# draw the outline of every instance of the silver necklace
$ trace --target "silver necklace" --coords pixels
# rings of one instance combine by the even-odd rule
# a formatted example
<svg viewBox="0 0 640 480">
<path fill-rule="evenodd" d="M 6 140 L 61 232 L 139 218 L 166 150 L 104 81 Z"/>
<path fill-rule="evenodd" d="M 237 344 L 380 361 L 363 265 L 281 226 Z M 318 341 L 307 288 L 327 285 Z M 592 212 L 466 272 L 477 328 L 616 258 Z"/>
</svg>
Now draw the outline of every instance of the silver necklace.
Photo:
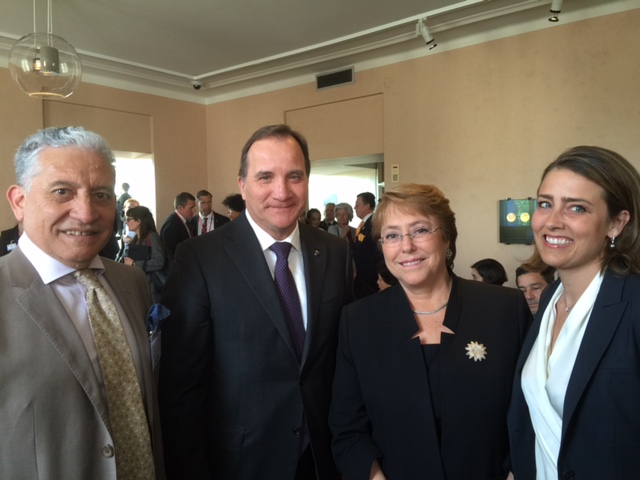
<svg viewBox="0 0 640 480">
<path fill-rule="evenodd" d="M 447 307 L 448 303 L 448 302 L 441 306 L 435 309 L 436 310 L 422 312 L 422 311 L 411 310 L 414 314 L 421 315 L 431 315 L 436 313 Z"/>
</svg>

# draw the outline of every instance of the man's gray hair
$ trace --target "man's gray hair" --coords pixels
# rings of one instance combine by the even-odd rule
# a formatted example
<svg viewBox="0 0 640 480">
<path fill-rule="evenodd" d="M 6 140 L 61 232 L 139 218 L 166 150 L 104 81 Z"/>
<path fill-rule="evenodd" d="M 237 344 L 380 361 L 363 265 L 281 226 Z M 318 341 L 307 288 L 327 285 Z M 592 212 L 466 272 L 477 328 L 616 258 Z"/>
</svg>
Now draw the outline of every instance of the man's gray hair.
<svg viewBox="0 0 640 480">
<path fill-rule="evenodd" d="M 41 166 L 39 160 L 39 156 L 45 149 L 50 148 L 76 147 L 82 149 L 96 152 L 113 170 L 115 175 L 114 163 L 115 159 L 110 147 L 104 138 L 97 134 L 80 127 L 50 127 L 39 131 L 26 139 L 16 152 L 14 162 L 17 183 L 27 191 L 29 191 L 33 178 L 39 174 Z"/>
</svg>

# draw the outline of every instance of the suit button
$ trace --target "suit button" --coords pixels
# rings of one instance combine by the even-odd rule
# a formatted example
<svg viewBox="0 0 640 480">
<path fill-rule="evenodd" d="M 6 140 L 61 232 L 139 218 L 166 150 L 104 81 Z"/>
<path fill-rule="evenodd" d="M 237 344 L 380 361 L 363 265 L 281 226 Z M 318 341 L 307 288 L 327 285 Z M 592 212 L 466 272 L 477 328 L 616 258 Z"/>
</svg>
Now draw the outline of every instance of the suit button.
<svg viewBox="0 0 640 480">
<path fill-rule="evenodd" d="M 569 472 L 565 472 L 562 477 L 563 479 L 564 480 L 574 480 L 575 476 L 575 473 L 571 471 L 567 471 Z"/>
<path fill-rule="evenodd" d="M 293 434 L 296 436 L 300 436 L 301 433 L 301 429 L 300 428 L 296 428 L 293 430 Z"/>
<path fill-rule="evenodd" d="M 102 449 L 102 453 L 104 457 L 113 457 L 114 455 L 114 450 L 113 446 L 109 445 L 105 445 Z"/>
</svg>

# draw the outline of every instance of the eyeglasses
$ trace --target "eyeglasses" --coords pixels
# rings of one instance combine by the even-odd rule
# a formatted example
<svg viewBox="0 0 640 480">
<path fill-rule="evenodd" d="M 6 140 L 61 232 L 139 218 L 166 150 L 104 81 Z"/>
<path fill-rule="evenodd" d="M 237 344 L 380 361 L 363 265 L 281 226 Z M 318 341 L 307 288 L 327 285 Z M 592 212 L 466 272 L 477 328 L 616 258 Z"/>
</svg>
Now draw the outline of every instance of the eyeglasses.
<svg viewBox="0 0 640 480">
<path fill-rule="evenodd" d="M 397 246 L 401 244 L 403 237 L 407 237 L 416 243 L 424 242 L 433 237 L 436 231 L 441 229 L 441 226 L 433 229 L 419 228 L 412 232 L 406 234 L 392 233 L 385 234 L 379 241 L 381 244 L 389 246 Z"/>
</svg>

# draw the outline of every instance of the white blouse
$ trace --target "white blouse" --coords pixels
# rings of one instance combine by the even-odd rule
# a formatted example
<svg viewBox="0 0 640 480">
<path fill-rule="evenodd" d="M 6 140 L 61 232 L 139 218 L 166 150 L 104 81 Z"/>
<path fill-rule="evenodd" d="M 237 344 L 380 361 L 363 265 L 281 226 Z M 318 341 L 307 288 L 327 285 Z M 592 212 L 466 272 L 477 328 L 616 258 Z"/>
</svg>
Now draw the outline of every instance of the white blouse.
<svg viewBox="0 0 640 480">
<path fill-rule="evenodd" d="M 561 442 L 563 410 L 566 391 L 581 343 L 598 293 L 603 279 L 603 273 L 598 273 L 572 309 L 556 340 L 553 351 L 549 354 L 556 316 L 556 305 L 564 290 L 562 283 L 557 289 L 544 312 L 538 336 L 524 365 L 521 378 L 523 392 L 528 405 L 536 439 L 535 444 L 535 452 L 537 475 L 537 480 L 544 480 L 558 477 L 557 462 Z"/>
</svg>

